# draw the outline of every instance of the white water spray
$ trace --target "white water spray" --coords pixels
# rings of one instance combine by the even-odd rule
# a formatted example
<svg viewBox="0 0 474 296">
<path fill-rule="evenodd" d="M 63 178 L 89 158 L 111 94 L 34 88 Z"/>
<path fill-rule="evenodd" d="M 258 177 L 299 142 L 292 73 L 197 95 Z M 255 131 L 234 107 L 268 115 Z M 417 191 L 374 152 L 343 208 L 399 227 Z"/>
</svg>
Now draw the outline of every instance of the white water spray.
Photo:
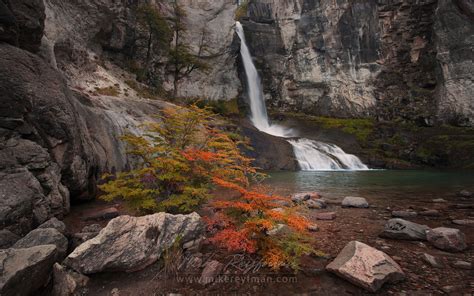
<svg viewBox="0 0 474 296">
<path fill-rule="evenodd" d="M 333 144 L 328 144 L 312 140 L 303 138 L 295 140 L 287 140 L 292 146 L 297 160 L 301 169 L 305 171 L 336 170 L 368 170 L 368 167 L 361 162 L 355 155 L 347 154 L 340 148 Z M 247 80 L 248 95 L 250 103 L 251 115 L 250 119 L 256 128 L 261 131 L 275 136 L 288 138 L 296 136 L 291 129 L 270 123 L 268 118 L 263 93 L 260 77 L 254 64 L 246 42 L 243 28 L 239 21 L 236 24 L 236 31 L 241 41 L 241 54 L 246 74 Z"/>
</svg>

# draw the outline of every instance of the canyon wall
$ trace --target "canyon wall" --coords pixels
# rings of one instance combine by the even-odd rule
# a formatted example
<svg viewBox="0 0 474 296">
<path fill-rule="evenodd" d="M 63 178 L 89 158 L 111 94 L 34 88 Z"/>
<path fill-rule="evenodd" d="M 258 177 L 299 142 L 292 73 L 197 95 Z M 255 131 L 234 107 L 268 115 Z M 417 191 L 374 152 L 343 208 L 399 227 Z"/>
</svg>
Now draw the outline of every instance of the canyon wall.
<svg viewBox="0 0 474 296">
<path fill-rule="evenodd" d="M 465 0 L 451 1 L 426 0 L 422 1 L 397 0 L 393 1 L 378 1 L 252 0 L 248 6 L 247 17 L 242 19 L 250 46 L 262 75 L 268 106 L 281 111 L 294 111 L 326 116 L 347 117 L 361 117 L 370 116 L 385 120 L 407 120 L 430 126 L 439 120 L 461 125 L 469 125 L 473 123 L 472 75 L 473 39 L 472 1 Z"/>
</svg>

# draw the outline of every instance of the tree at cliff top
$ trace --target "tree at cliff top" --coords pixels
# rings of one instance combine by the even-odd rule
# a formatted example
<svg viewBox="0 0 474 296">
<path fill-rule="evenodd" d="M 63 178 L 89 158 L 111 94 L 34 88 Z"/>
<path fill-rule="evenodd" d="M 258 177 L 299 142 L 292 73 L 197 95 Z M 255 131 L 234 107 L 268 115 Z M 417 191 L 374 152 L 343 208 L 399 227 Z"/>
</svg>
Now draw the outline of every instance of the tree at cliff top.
<svg viewBox="0 0 474 296">
<path fill-rule="evenodd" d="M 185 22 L 187 15 L 185 10 L 176 0 L 173 4 L 173 15 L 171 18 L 171 27 L 174 33 L 174 41 L 170 51 L 170 57 L 168 67 L 173 76 L 173 97 L 176 98 L 178 94 L 179 83 L 183 79 L 190 76 L 193 71 L 198 70 L 205 71 L 208 69 L 208 65 L 201 60 L 201 57 L 206 48 L 205 40 L 206 34 L 205 28 L 202 32 L 202 36 L 197 55 L 193 54 L 189 45 L 184 42 L 183 37 L 187 30 Z"/>
<path fill-rule="evenodd" d="M 143 136 L 129 135 L 123 137 L 130 147 L 129 153 L 139 158 L 140 164 L 136 169 L 105 177 L 109 182 L 99 187 L 105 193 L 101 198 L 105 200 L 123 199 L 130 208 L 141 213 L 164 211 L 176 213 L 187 213 L 195 210 L 211 197 L 211 190 L 217 186 L 235 191 L 238 195 L 234 198 L 215 199 L 211 204 L 215 207 L 217 214 L 208 218 L 209 228 L 213 232 L 212 242 L 231 251 L 242 251 L 261 254 L 269 266 L 276 269 L 285 264 L 297 269 L 299 258 L 311 250 L 309 242 L 305 240 L 308 221 L 295 213 L 293 209 L 287 208 L 278 203 L 286 199 L 282 197 L 272 196 L 253 190 L 248 190 L 251 180 L 260 180 L 264 175 L 258 173 L 256 168 L 251 165 L 252 159 L 243 156 L 239 148 L 248 144 L 237 135 L 224 132 L 216 126 L 216 116 L 206 108 L 202 109 L 194 105 L 187 108 L 164 109 L 160 122 L 146 124 L 146 132 Z M 288 225 L 287 230 L 272 236 L 268 233 L 281 224 Z"/>
</svg>

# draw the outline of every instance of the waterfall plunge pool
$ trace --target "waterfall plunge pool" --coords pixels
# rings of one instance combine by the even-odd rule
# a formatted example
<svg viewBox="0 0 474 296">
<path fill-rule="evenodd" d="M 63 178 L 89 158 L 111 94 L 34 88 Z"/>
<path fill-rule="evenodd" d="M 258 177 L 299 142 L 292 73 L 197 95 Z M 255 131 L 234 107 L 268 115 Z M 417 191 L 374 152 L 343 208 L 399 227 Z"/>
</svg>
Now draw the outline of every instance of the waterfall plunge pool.
<svg viewBox="0 0 474 296">
<path fill-rule="evenodd" d="M 329 200 L 339 200 L 347 196 L 363 196 L 370 202 L 379 202 L 386 204 L 404 200 L 411 201 L 430 202 L 434 199 L 441 198 L 448 200 L 452 198 L 456 199 L 456 193 L 462 190 L 474 191 L 474 171 L 454 170 L 441 171 L 437 170 L 370 170 L 368 171 L 308 171 L 286 172 L 266 172 L 270 177 L 264 182 L 277 193 L 283 195 L 289 195 L 296 192 L 317 191 L 325 198 Z"/>
</svg>

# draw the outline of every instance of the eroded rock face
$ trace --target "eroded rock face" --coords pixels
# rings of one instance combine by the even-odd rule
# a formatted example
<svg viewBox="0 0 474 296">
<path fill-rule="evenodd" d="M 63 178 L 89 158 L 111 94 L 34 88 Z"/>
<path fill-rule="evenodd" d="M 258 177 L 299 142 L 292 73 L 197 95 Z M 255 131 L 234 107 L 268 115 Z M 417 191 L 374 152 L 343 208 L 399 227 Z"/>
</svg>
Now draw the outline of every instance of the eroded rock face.
<svg viewBox="0 0 474 296">
<path fill-rule="evenodd" d="M 0 250 L 0 264 L 2 267 L 0 279 L 0 294 L 3 296 L 24 296 L 33 295 L 34 292 L 46 284 L 52 269 L 54 263 L 56 259 L 56 247 L 53 245 L 44 245 L 22 249 L 12 249 Z"/>
<path fill-rule="evenodd" d="M 361 242 L 353 241 L 347 244 L 334 261 L 329 264 L 325 269 L 336 274 L 358 286 L 374 293 L 381 288 L 384 283 L 395 283 L 405 279 L 405 274 L 397 263 L 386 254 Z"/>
<path fill-rule="evenodd" d="M 85 242 L 78 247 L 65 259 L 64 264 L 83 274 L 90 274 L 105 271 L 132 271 L 142 269 L 159 259 L 163 251 L 170 247 L 179 236 L 182 243 L 193 241 L 202 235 L 203 225 L 200 216 L 195 213 L 187 215 L 173 215 L 165 213 L 159 213 L 152 215 L 140 217 L 121 216 L 114 219 L 95 237 Z"/>
</svg>

